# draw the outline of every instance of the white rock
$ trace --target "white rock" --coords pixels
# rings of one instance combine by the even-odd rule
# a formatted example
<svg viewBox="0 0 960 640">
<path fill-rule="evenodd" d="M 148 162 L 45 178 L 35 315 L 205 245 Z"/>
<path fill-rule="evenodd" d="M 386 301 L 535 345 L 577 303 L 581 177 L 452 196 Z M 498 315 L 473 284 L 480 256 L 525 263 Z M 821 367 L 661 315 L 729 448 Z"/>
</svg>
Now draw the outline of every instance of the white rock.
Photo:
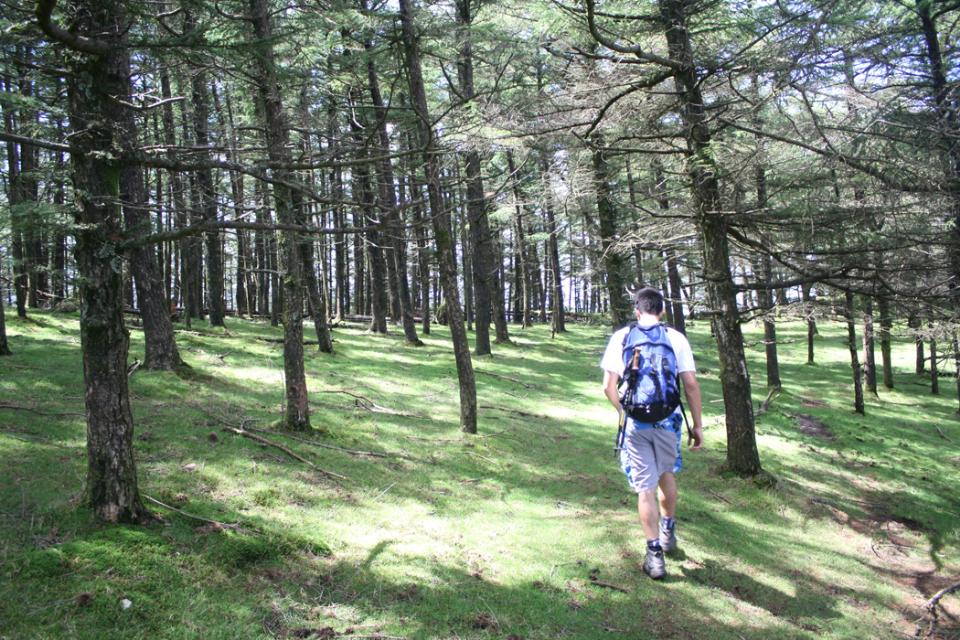
<svg viewBox="0 0 960 640">
<path fill-rule="evenodd" d="M 129 609 L 132 605 L 132 601 L 126 598 L 125 598 L 121 600 L 121 605 L 123 610 L 125 610 Z"/>
</svg>

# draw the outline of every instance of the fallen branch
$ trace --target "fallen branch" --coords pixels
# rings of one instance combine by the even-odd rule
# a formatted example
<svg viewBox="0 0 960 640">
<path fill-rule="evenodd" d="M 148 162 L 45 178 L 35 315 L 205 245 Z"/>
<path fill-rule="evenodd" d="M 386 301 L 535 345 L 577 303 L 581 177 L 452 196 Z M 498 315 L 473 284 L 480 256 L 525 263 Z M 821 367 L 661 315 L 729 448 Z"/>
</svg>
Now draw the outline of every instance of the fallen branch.
<svg viewBox="0 0 960 640">
<path fill-rule="evenodd" d="M 536 385 L 503 375 L 479 369 L 475 369 L 476 373 L 482 374 L 517 384 L 529 389 L 536 388 Z"/>
<path fill-rule="evenodd" d="M 12 404 L 13 403 L 0 402 L 0 409 L 5 409 L 19 411 L 25 411 L 34 413 L 45 416 L 61 417 L 65 416 L 76 417 L 86 417 L 86 413 L 68 412 L 47 412 L 28 406 Z"/>
<path fill-rule="evenodd" d="M 277 344 L 283 344 L 284 339 L 280 338 L 273 338 L 259 337 L 259 336 L 255 338 L 260 341 Z M 319 345 L 318 341 L 314 340 L 304 340 L 303 343 L 305 345 Z"/>
<path fill-rule="evenodd" d="M 722 495 L 714 491 L 710 490 L 708 490 L 708 494 L 709 493 L 716 498 L 727 504 L 733 504 L 732 501 L 731 501 Z"/>
<path fill-rule="evenodd" d="M 595 577 L 591 576 L 590 579 L 590 583 L 596 586 L 605 588 L 617 591 L 625 594 L 630 592 L 626 588 L 606 582 L 602 581 Z"/>
<path fill-rule="evenodd" d="M 523 417 L 536 418 L 546 420 L 553 420 L 550 417 L 538 414 L 531 413 L 513 409 L 488 405 L 480 405 L 479 409 L 496 410 L 501 411 L 517 415 Z"/>
<path fill-rule="evenodd" d="M 223 430 L 255 441 L 265 445 L 279 449 L 291 457 L 306 464 L 313 469 L 322 474 L 333 479 L 344 480 L 349 479 L 345 476 L 325 470 L 319 467 L 314 463 L 298 454 L 282 444 L 277 443 L 243 429 L 232 427 L 224 427 Z"/>
<path fill-rule="evenodd" d="M 161 507 L 177 513 L 188 518 L 214 525 L 220 528 L 233 530 L 238 532 L 243 529 L 237 524 L 226 523 L 196 515 L 182 510 L 162 502 L 146 494 L 141 493 L 141 496 L 147 500 Z"/>
<path fill-rule="evenodd" d="M 770 405 L 775 398 L 781 394 L 782 390 L 780 387 L 772 387 L 769 392 L 765 400 L 761 404 L 756 415 L 760 416 L 766 413 L 769 409 Z"/>
<path fill-rule="evenodd" d="M 939 425 L 934 425 L 940 436 L 942 438 L 945 440 L 950 441 L 950 439 L 946 436 L 944 432 Z"/>
<path fill-rule="evenodd" d="M 939 620 L 938 606 L 943 597 L 960 590 L 960 581 L 950 586 L 943 588 L 931 597 L 924 607 L 928 611 L 929 619 L 925 632 L 921 626 L 922 622 L 918 624 L 915 636 L 918 638 L 930 638 L 934 637 Z"/>
<path fill-rule="evenodd" d="M 396 457 L 406 459 L 414 459 L 402 454 L 390 454 L 381 452 L 351 449 L 328 444 L 290 434 L 249 427 L 244 427 L 245 430 L 261 433 L 274 434 L 289 438 L 296 441 L 318 447 L 337 451 L 353 455 L 386 458 Z"/>
<path fill-rule="evenodd" d="M 381 406 L 364 396 L 342 389 L 332 389 L 328 390 L 322 390 L 318 393 L 341 393 L 353 397 L 356 401 L 356 405 L 364 409 L 372 412 L 413 418 L 421 418 L 418 415 L 395 410 Z"/>
</svg>

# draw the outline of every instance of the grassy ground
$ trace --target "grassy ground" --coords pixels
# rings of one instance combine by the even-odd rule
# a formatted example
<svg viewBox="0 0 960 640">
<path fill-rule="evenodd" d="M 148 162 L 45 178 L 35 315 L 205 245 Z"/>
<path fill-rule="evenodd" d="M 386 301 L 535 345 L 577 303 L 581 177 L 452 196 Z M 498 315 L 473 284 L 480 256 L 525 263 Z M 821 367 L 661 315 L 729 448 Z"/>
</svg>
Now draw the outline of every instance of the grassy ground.
<svg viewBox="0 0 960 640">
<path fill-rule="evenodd" d="M 644 547 L 634 504 L 611 454 L 615 417 L 601 396 L 597 363 L 608 334 L 602 326 L 580 326 L 553 340 L 545 327 L 513 331 L 517 345 L 497 348 L 495 357 L 475 359 L 482 410 L 479 437 L 457 432 L 456 378 L 446 330 L 439 326 L 420 350 L 404 346 L 401 333 L 379 338 L 349 327 L 336 330 L 336 356 L 310 353 L 307 362 L 316 442 L 384 454 L 386 458 L 354 454 L 267 434 L 317 464 L 317 468 L 222 430 L 228 425 L 270 429 L 282 398 L 281 332 L 261 323 L 231 319 L 228 330 L 179 331 L 178 344 L 195 371 L 189 379 L 139 370 L 130 378 L 141 491 L 183 511 L 242 527 L 226 531 L 157 507 L 164 523 L 150 527 L 98 527 L 79 505 L 85 470 L 82 381 L 76 316 L 36 313 L 27 321 L 7 317 L 14 357 L 0 360 L 0 404 L 20 406 L 0 412 L 0 638 L 495 638 L 532 640 L 554 638 L 894 638 L 912 634 L 923 602 L 938 589 L 960 578 L 959 440 L 955 384 L 944 378 L 944 395 L 934 398 L 912 372 L 912 345 L 896 345 L 897 389 L 868 400 L 866 418 L 853 413 L 843 327 L 824 325 L 815 366 L 807 366 L 801 325 L 780 327 L 784 392 L 758 421 L 760 458 L 780 482 L 772 489 L 717 474 L 725 446 L 716 358 L 704 323 L 690 330 L 705 396 L 706 450 L 685 456 L 678 530 L 682 548 L 663 583 L 652 583 L 639 569 Z M 747 327 L 755 399 L 764 398 L 760 328 Z M 954 616 L 941 624 L 941 637 L 960 637 Z M 133 329 L 131 359 L 142 355 L 142 333 Z M 947 599 L 948 614 L 958 615 L 956 600 Z M 319 469 L 349 478 L 333 482 Z"/>
</svg>

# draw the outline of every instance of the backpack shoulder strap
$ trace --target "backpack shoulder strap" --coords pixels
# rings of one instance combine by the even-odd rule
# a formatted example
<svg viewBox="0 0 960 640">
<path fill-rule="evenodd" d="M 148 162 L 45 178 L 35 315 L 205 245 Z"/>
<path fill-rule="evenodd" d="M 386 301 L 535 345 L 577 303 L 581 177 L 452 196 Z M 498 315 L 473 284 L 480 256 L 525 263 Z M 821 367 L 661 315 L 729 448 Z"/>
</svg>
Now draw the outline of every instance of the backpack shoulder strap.
<svg viewBox="0 0 960 640">
<path fill-rule="evenodd" d="M 625 347 L 630 334 L 634 328 L 640 327 L 636 321 L 631 321 L 627 326 L 627 330 L 624 334 L 623 340 L 622 341 L 621 348 Z"/>
</svg>

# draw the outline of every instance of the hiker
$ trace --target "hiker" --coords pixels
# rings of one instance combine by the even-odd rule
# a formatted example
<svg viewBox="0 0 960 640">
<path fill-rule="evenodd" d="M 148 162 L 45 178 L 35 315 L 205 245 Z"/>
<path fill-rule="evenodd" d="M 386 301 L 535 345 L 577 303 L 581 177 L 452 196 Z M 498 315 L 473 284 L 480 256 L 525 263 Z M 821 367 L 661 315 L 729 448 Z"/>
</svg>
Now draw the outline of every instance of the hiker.
<svg viewBox="0 0 960 640">
<path fill-rule="evenodd" d="M 610 403 L 618 410 L 621 428 L 617 441 L 621 466 L 632 490 L 638 494 L 638 511 L 647 542 L 647 550 L 642 569 L 653 579 L 661 579 L 666 573 L 664 554 L 677 550 L 675 517 L 677 498 L 676 474 L 682 469 L 681 451 L 683 414 L 680 403 L 679 382 L 681 381 L 693 422 L 688 441 L 689 450 L 700 450 L 703 442 L 700 389 L 696 377 L 693 355 L 688 341 L 683 334 L 660 323 L 664 310 L 664 297 L 658 290 L 645 286 L 634 293 L 636 321 L 615 332 L 608 343 L 600 365 L 604 372 L 603 390 Z"/>
</svg>

